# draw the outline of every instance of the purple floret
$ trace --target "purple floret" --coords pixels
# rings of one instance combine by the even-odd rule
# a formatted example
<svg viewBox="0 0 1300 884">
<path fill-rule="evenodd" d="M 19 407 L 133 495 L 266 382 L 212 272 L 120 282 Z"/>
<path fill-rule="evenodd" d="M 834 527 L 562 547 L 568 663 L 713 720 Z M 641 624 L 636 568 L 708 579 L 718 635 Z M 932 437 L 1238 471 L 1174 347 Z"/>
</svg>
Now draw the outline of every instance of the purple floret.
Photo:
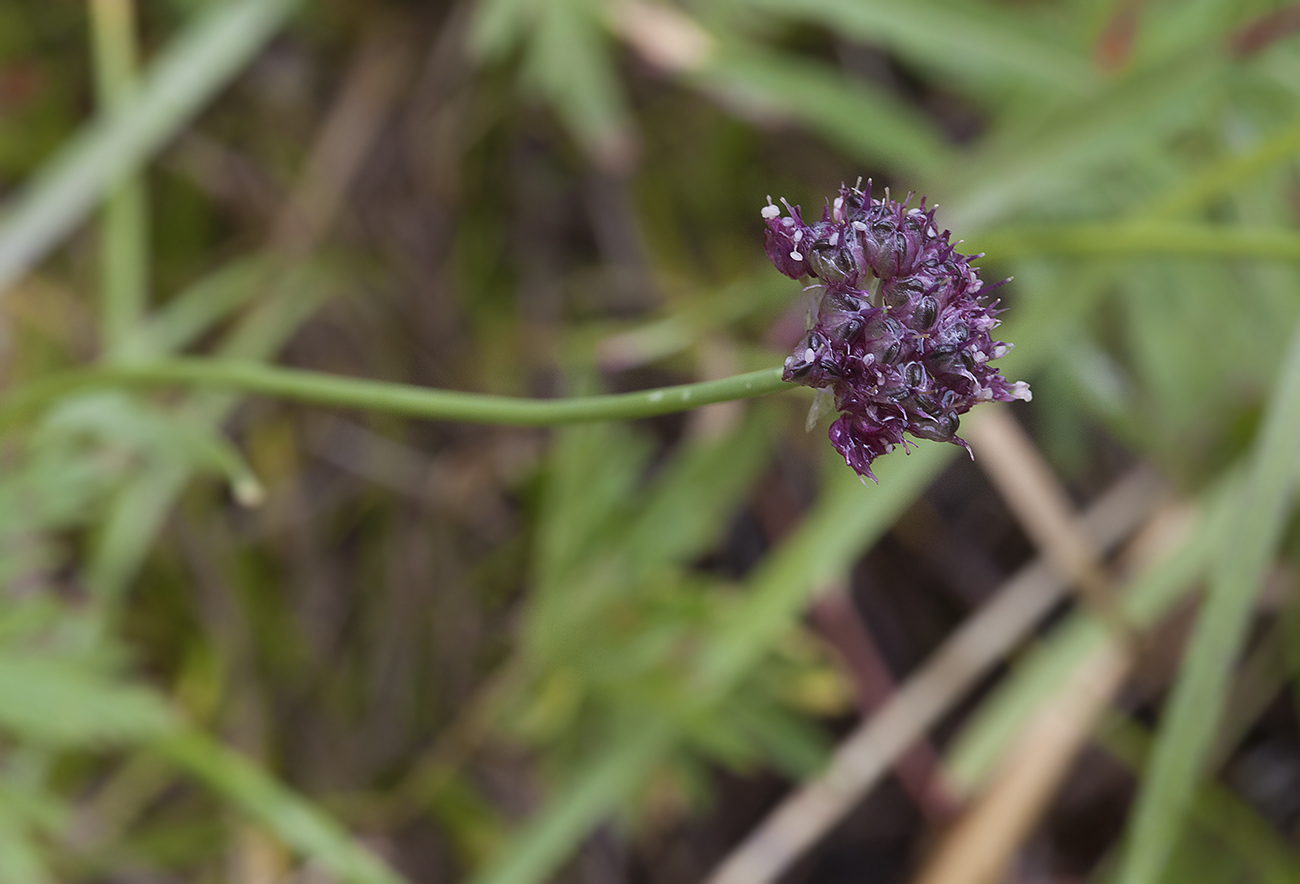
<svg viewBox="0 0 1300 884">
<path fill-rule="evenodd" d="M 785 363 L 784 380 L 832 392 L 840 417 L 830 427 L 830 440 L 853 470 L 874 480 L 870 465 L 875 458 L 906 442 L 903 433 L 919 438 L 968 446 L 956 435 L 961 415 L 981 401 L 1029 400 L 1032 396 L 1025 382 L 1008 383 L 989 362 L 1004 355 L 1012 346 L 992 339 L 989 333 L 999 325 L 995 303 L 985 303 L 985 296 L 994 286 L 984 286 L 970 256 L 960 255 L 949 242 L 949 231 L 937 231 L 934 208 L 907 208 L 909 200 L 872 199 L 869 181 L 867 190 L 844 186 L 818 222 L 806 224 L 799 207 L 786 206 L 786 214 L 770 202 L 763 210 L 766 252 L 779 271 L 795 279 L 813 275 L 819 281 L 821 293 L 813 325 Z"/>
</svg>

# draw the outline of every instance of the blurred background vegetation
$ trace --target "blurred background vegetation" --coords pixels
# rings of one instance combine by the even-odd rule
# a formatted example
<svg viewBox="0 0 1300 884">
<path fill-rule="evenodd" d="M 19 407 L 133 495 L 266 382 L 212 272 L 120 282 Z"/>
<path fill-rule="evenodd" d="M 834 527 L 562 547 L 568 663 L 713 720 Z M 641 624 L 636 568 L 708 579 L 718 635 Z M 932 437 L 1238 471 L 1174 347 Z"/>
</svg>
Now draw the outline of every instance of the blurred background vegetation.
<svg viewBox="0 0 1300 884">
<path fill-rule="evenodd" d="M 1300 879 L 1300 615 L 1294 494 L 1300 469 L 1300 7 L 1259 0 L 515 0 L 297 3 L 292 0 L 3 0 L 0 19 L 0 880 L 4 882 L 894 882 L 1294 882 Z M 1032 381 L 1034 402 L 965 421 L 977 462 L 932 442 L 879 462 L 880 485 L 864 488 L 805 420 L 810 400 L 799 392 L 643 421 L 543 431 L 421 421 L 202 390 L 61 389 L 63 373 L 86 363 L 130 365 L 182 354 L 470 391 L 550 398 L 717 378 L 778 364 L 803 329 L 809 298 L 765 262 L 759 210 L 770 193 L 815 212 L 828 193 L 860 177 L 939 202 L 939 219 L 1001 279 L 1008 377 Z"/>
</svg>

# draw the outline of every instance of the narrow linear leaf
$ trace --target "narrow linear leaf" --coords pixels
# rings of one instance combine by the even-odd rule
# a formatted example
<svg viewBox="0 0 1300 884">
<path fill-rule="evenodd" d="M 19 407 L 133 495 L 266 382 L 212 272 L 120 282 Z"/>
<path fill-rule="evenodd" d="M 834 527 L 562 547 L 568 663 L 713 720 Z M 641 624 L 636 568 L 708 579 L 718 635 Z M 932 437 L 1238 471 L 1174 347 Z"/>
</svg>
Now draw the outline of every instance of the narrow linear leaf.
<svg viewBox="0 0 1300 884">
<path fill-rule="evenodd" d="M 259 821 L 287 845 L 319 864 L 343 882 L 358 884 L 401 884 L 404 880 L 357 843 L 341 826 L 310 803 L 278 782 L 250 760 L 197 731 L 187 731 L 159 742 L 156 747 L 165 757 L 185 770 L 253 819 Z"/>
<path fill-rule="evenodd" d="M 1219 546 L 1208 592 L 1189 641 L 1183 667 L 1161 725 L 1149 772 L 1137 801 L 1128 846 L 1118 876 L 1118 884 L 1149 884 L 1160 880 L 1185 823 L 1187 812 L 1207 761 L 1223 706 L 1230 673 L 1244 642 L 1257 597 L 1279 541 L 1300 474 L 1300 460 L 1295 457 L 1295 440 L 1300 437 L 1300 329 L 1298 325 L 1255 448 L 1246 484 L 1232 504 L 1234 516 Z"/>
<path fill-rule="evenodd" d="M 865 488 L 840 464 L 836 463 L 830 484 L 800 528 L 776 551 L 744 590 L 747 601 L 736 609 L 729 627 L 705 653 L 695 708 L 682 715 L 682 723 L 706 712 L 737 687 L 778 636 L 796 621 L 809 597 L 848 566 L 850 562 L 885 531 L 958 451 L 953 445 L 924 444 L 908 456 L 898 453 L 879 461 L 879 485 Z M 510 841 L 505 851 L 473 880 L 473 884 L 534 884 L 548 879 L 596 825 L 616 811 L 681 737 L 680 724 L 657 718 L 613 745 L 614 749 L 578 775 Z"/>
<path fill-rule="evenodd" d="M 910 177 L 929 180 L 954 161 L 955 153 L 930 121 L 915 110 L 863 81 L 850 79 L 831 68 L 747 46 L 732 46 L 716 52 L 701 69 L 686 75 L 687 82 L 734 105 L 757 108 L 769 115 L 777 114 L 802 123 L 859 160 L 885 163 Z"/>
<path fill-rule="evenodd" d="M 82 220 L 114 185 L 142 167 L 159 150 L 204 106 L 284 24 L 298 0 L 240 0 L 216 5 L 172 41 L 142 79 L 138 88 L 109 113 L 87 124 L 0 213 L 0 293 L 49 252 Z"/>
<path fill-rule="evenodd" d="M 71 747 L 133 742 L 154 737 L 171 729 L 174 721 L 166 704 L 152 692 L 114 679 L 91 664 L 69 659 L 8 652 L 0 656 L 0 729 L 39 744 Z"/>
<path fill-rule="evenodd" d="M 563 785 L 555 796 L 518 835 L 510 840 L 505 851 L 470 880 L 470 884 L 532 884 L 547 880 L 595 826 L 619 807 L 642 782 L 673 743 L 676 735 L 668 722 L 656 721 L 614 743 L 612 750 L 583 768 L 569 783 Z"/>
<path fill-rule="evenodd" d="M 1300 262 L 1300 232 L 1281 228 L 1236 227 L 1178 223 L 1122 222 L 1113 224 L 1070 224 L 1038 229 L 994 229 L 975 238 L 975 247 L 1004 259 L 1049 255 L 1080 257 L 1117 257 L 1159 255 L 1214 259 L 1233 258 L 1260 258 Z"/>
<path fill-rule="evenodd" d="M 771 13 L 819 24 L 858 40 L 884 45 L 904 57 L 941 72 L 1007 83 L 1031 83 L 1037 86 L 1083 92 L 1093 86 L 1097 77 L 1088 59 L 1074 49 L 1043 34 L 1035 34 L 1025 25 L 1025 17 L 1001 13 L 996 6 L 965 7 L 961 4 L 910 1 L 906 3 L 853 0 L 756 0 L 756 5 Z"/>
</svg>

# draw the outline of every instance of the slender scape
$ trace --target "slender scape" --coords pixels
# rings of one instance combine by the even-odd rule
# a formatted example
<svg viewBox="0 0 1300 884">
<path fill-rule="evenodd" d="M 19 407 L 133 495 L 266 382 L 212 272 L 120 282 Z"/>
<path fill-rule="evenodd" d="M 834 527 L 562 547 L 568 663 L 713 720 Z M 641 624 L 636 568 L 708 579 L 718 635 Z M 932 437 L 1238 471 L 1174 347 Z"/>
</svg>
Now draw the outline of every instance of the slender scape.
<svg viewBox="0 0 1300 884">
<path fill-rule="evenodd" d="M 347 377 L 253 363 L 194 358 L 181 358 L 133 364 L 105 364 L 72 370 L 31 383 L 0 398 L 0 427 L 10 424 L 75 390 L 108 387 L 154 388 L 176 386 L 194 386 L 252 393 L 327 406 L 363 409 L 420 418 L 494 424 L 542 426 L 591 421 L 635 419 L 676 412 L 718 402 L 755 397 L 791 387 L 780 379 L 782 370 L 776 367 L 718 380 L 629 393 L 545 400 L 483 395 Z"/>
</svg>

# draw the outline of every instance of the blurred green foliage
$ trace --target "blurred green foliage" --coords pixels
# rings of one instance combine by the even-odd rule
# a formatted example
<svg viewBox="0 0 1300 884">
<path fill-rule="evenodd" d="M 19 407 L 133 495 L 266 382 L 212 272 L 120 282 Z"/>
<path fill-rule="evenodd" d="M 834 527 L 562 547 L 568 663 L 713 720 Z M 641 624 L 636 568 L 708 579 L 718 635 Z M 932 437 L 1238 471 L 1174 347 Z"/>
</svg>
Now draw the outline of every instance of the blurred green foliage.
<svg viewBox="0 0 1300 884">
<path fill-rule="evenodd" d="M 803 321 L 796 290 L 763 264 L 757 211 L 768 193 L 808 207 L 857 174 L 938 200 L 941 220 L 985 257 L 985 277 L 1007 273 L 1006 374 L 1034 381 L 1033 431 L 1061 475 L 1082 482 L 1099 436 L 1158 466 L 1204 514 L 1191 540 L 1129 581 L 1123 605 L 1144 629 L 1210 587 L 1160 726 L 1149 738 L 1122 721 L 1102 741 L 1142 773 L 1130 839 L 1100 864 L 1099 881 L 1292 881 L 1300 862 L 1264 818 L 1207 783 L 1213 743 L 1269 573 L 1294 562 L 1299 304 L 1300 43 L 1266 2 L 761 1 L 484 0 L 416 10 L 398 3 L 141 2 L 142 69 L 109 111 L 95 112 L 90 19 L 77 5 L 17 1 L 0 9 L 0 374 L 7 394 L 79 362 L 193 354 L 517 395 L 623 389 L 779 364 L 781 329 Z M 166 880 L 278 880 L 312 863 L 340 881 L 466 879 L 495 884 L 549 880 L 607 822 L 651 834 L 710 804 L 718 767 L 810 775 L 830 745 L 823 718 L 847 711 L 847 689 L 832 658 L 801 622 L 810 599 L 846 574 L 928 488 L 957 450 L 932 444 L 880 463 L 880 485 L 865 490 L 801 428 L 806 401 L 794 395 L 691 417 L 533 433 L 413 424 L 380 414 L 345 417 L 207 391 L 152 395 L 104 390 L 67 396 L 0 440 L 0 881 L 113 880 L 141 868 Z M 1034 710 L 1106 636 L 1084 611 L 1069 611 L 970 714 L 946 761 L 958 782 L 975 789 Z M 149 193 L 145 216 L 94 213 L 128 179 Z M 780 502 L 743 556 L 736 538 L 759 498 Z M 426 868 L 401 839 L 419 821 L 444 848 Z M 142 316 L 111 268 L 154 281 Z M 1297 654 L 1276 672 L 1295 691 Z"/>
</svg>

